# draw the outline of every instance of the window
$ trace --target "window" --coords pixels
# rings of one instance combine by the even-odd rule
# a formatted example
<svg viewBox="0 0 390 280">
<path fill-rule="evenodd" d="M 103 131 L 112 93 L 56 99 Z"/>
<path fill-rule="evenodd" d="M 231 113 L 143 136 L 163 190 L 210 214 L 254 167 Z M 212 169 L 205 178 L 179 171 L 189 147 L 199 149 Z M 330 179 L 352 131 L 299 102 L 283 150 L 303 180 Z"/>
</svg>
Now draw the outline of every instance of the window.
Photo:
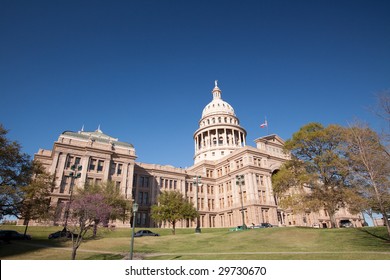
<svg viewBox="0 0 390 280">
<path fill-rule="evenodd" d="M 254 159 L 254 165 L 261 167 L 261 158 L 256 157 L 252 158 Z"/>
<path fill-rule="evenodd" d="M 237 160 L 236 161 L 236 167 L 237 169 L 243 167 L 243 160 L 241 159 Z"/>
<path fill-rule="evenodd" d="M 92 159 L 90 160 L 89 169 L 90 171 L 94 171 L 96 166 L 96 159 Z"/>
<path fill-rule="evenodd" d="M 142 213 L 141 225 L 145 226 L 146 224 L 146 220 L 147 216 L 146 213 Z"/>
<path fill-rule="evenodd" d="M 99 160 L 98 163 L 97 168 L 97 172 L 102 172 L 103 170 L 104 161 L 103 160 Z"/>
<path fill-rule="evenodd" d="M 139 192 L 138 201 L 138 202 L 141 206 L 143 203 L 143 192 Z"/>
<path fill-rule="evenodd" d="M 110 175 L 114 175 L 116 170 L 116 163 L 112 162 L 111 161 L 110 168 Z"/>
<path fill-rule="evenodd" d="M 70 168 L 70 167 L 72 164 L 73 160 L 73 156 L 69 156 L 67 159 L 66 166 L 66 168 Z"/>
<path fill-rule="evenodd" d="M 117 175 L 121 175 L 122 173 L 122 164 L 118 164 L 117 171 Z"/>
<path fill-rule="evenodd" d="M 149 201 L 148 200 L 148 192 L 144 192 L 143 203 L 144 205 L 148 205 Z"/>
<path fill-rule="evenodd" d="M 89 177 L 87 177 L 86 180 L 86 185 L 90 185 L 93 184 L 93 178 Z"/>
</svg>

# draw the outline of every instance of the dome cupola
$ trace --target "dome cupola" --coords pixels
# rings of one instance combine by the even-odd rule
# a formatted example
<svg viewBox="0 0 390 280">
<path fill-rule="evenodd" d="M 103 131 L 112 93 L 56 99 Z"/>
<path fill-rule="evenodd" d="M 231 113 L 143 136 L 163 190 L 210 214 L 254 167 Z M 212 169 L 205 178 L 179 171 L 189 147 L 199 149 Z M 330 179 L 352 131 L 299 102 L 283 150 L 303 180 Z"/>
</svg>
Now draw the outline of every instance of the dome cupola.
<svg viewBox="0 0 390 280">
<path fill-rule="evenodd" d="M 207 104 L 203 110 L 201 119 L 199 122 L 199 129 L 194 133 L 195 147 L 195 153 L 194 158 L 195 164 L 200 161 L 205 160 L 217 160 L 229 154 L 238 148 L 245 146 L 246 131 L 239 125 L 239 121 L 235 114 L 233 107 L 228 103 L 222 99 L 222 93 L 218 86 L 217 81 L 215 81 L 215 86 L 212 92 L 213 98 L 211 102 Z"/>
</svg>

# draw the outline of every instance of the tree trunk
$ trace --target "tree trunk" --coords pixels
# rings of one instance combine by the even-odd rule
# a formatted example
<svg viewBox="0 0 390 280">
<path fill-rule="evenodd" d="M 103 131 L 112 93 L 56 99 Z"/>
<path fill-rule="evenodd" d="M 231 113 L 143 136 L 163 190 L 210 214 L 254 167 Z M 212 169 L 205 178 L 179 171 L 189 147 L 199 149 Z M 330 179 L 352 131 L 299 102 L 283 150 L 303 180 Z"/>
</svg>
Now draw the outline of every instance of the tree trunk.
<svg viewBox="0 0 390 280">
<path fill-rule="evenodd" d="M 93 227 L 93 238 L 96 238 L 97 232 L 97 225 L 96 220 Z"/>
<path fill-rule="evenodd" d="M 172 232 L 173 230 L 173 235 L 175 235 L 175 226 L 176 222 L 174 220 L 172 223 L 173 228 Z"/>
<path fill-rule="evenodd" d="M 330 219 L 331 227 L 332 228 L 338 228 L 338 226 L 336 222 L 335 215 L 336 214 L 335 211 L 328 211 Z"/>
<path fill-rule="evenodd" d="M 76 254 L 77 248 L 73 247 L 72 252 L 71 259 L 74 260 L 76 259 Z"/>
<path fill-rule="evenodd" d="M 386 226 L 389 239 L 390 239 L 390 226 L 388 218 L 386 211 L 384 211 L 383 213 L 382 211 L 383 221 L 385 226 Z"/>
<path fill-rule="evenodd" d="M 27 219 L 26 222 L 26 224 L 24 232 L 24 237 L 26 237 L 26 235 L 29 223 L 29 219 Z"/>
</svg>

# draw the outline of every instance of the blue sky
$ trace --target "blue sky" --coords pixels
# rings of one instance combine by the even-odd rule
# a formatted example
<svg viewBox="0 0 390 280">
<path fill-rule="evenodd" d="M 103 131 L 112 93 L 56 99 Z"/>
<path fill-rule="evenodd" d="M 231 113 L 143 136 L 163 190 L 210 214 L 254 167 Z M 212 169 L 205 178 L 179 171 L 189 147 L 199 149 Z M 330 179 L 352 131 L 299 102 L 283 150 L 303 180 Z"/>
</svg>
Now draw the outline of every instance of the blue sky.
<svg viewBox="0 0 390 280">
<path fill-rule="evenodd" d="M 367 122 L 376 129 L 382 129 L 381 121 L 368 109 L 376 103 L 375 94 L 390 88 L 390 1 L 206 1 L 152 0 L 136 1 L 22 1 L 0 0 L 0 90 L 1 100 L 0 121 L 10 131 L 9 138 L 20 142 L 25 152 L 32 155 L 40 148 L 51 149 L 61 132 L 66 130 L 77 131 L 84 125 L 85 130 L 95 130 L 100 125 L 103 132 L 134 145 L 140 162 L 166 164 L 182 167 L 192 166 L 194 149 L 193 134 L 197 128 L 204 106 L 212 100 L 211 90 L 216 79 L 222 92 L 222 98 L 233 106 L 242 126 L 248 131 L 247 144 L 254 145 L 253 140 L 266 134 L 266 130 L 258 128 L 267 115 L 270 133 L 276 133 L 286 140 L 304 124 L 311 122 L 346 124 L 357 118 Z"/>
</svg>

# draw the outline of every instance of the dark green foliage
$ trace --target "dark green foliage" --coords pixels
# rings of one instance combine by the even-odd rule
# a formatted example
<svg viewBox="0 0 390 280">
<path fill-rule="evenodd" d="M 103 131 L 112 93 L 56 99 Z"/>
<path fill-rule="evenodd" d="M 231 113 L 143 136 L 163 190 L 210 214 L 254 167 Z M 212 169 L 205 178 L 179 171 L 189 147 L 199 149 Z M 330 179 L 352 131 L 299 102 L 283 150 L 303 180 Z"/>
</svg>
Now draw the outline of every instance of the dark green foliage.
<svg viewBox="0 0 390 280">
<path fill-rule="evenodd" d="M 152 213 L 151 217 L 157 222 L 168 222 L 172 225 L 172 229 L 174 235 L 175 231 L 176 222 L 183 219 L 188 219 L 192 220 L 198 217 L 198 213 L 191 203 L 185 200 L 181 193 L 176 191 L 163 191 L 160 195 L 158 199 L 158 205 L 152 206 Z"/>
<path fill-rule="evenodd" d="M 0 218 L 6 215 L 19 216 L 19 206 L 23 199 L 23 192 L 20 188 L 29 184 L 32 176 L 33 168 L 29 155 L 22 153 L 20 144 L 14 141 L 11 141 L 6 137 L 8 132 L 0 123 Z"/>
</svg>

